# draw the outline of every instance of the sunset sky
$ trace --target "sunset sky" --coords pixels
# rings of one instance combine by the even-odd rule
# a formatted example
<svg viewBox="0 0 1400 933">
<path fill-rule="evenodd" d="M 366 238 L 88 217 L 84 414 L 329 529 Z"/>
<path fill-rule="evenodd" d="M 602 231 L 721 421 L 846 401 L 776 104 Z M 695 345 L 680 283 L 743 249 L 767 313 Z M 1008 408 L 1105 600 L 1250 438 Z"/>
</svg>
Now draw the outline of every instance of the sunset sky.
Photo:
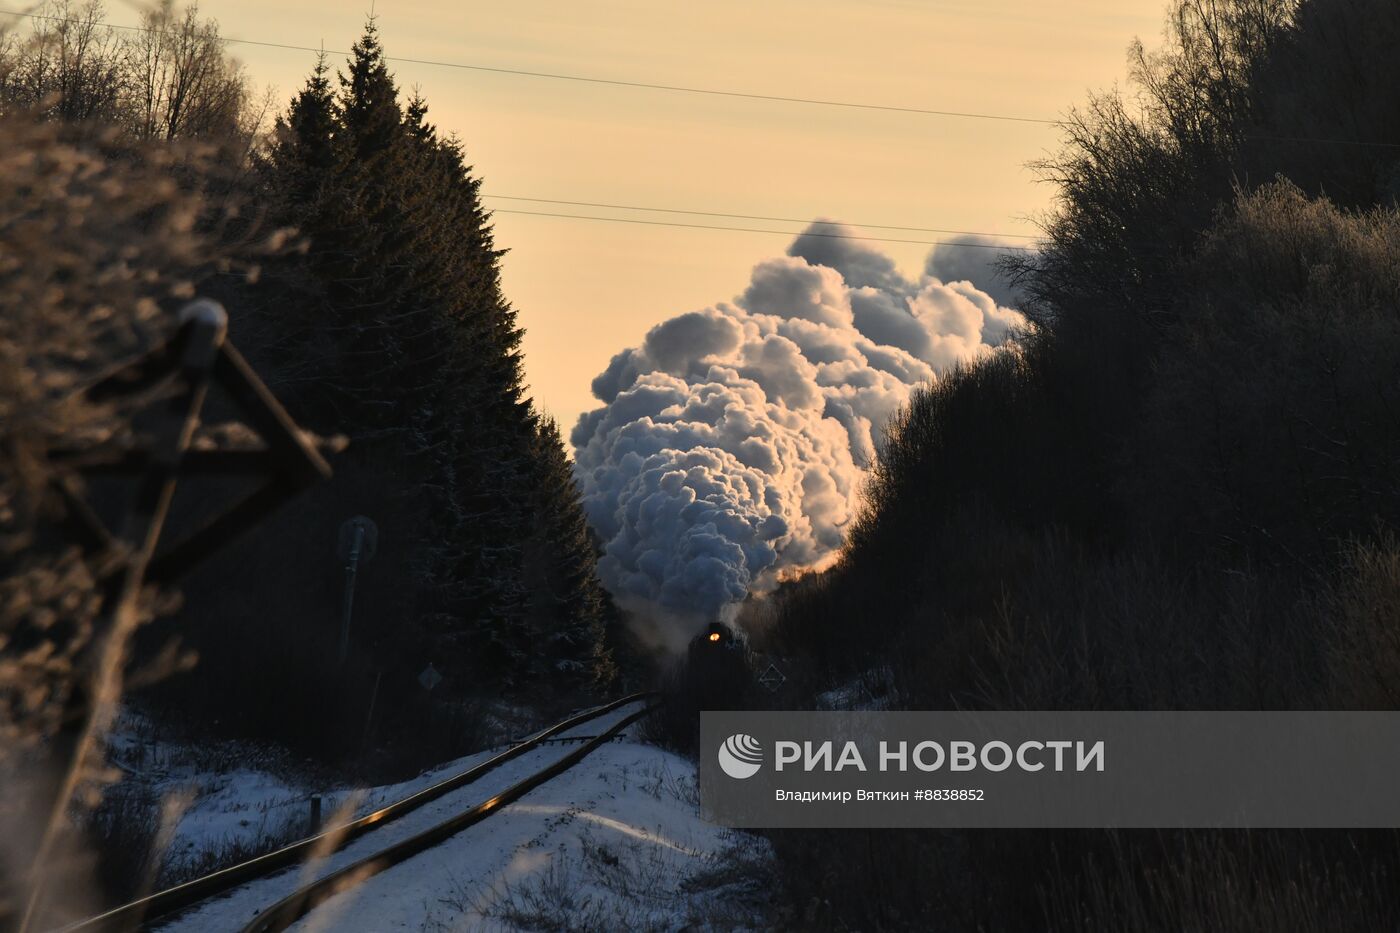
<svg viewBox="0 0 1400 933">
<path fill-rule="evenodd" d="M 757 215 L 1015 234 L 1035 233 L 1031 218 L 1048 208 L 1050 192 L 1025 165 L 1056 147 L 1057 130 L 1043 125 L 705 96 L 392 62 L 402 89 L 421 88 L 439 129 L 460 135 L 487 194 Z M 499 3 L 379 0 L 375 9 L 388 56 L 763 94 L 1054 119 L 1092 90 L 1124 81 L 1127 46 L 1135 35 L 1157 44 L 1165 0 L 903 0 L 669 3 L 652 0 Z M 648 327 L 672 315 L 734 297 L 756 262 L 784 251 L 790 237 L 599 222 L 500 213 L 496 218 L 497 243 L 508 249 L 504 285 L 524 324 L 527 376 L 535 399 L 568 429 L 591 401 L 588 385 L 616 350 L 638 343 Z M 218 19 L 226 37 L 345 51 L 360 32 L 367 9 L 328 1 L 205 0 L 200 10 Z M 314 57 L 303 51 L 232 44 L 256 84 L 274 86 L 279 107 L 300 87 Z M 488 207 L 784 230 L 801 226 L 490 199 Z M 884 246 L 910 272 L 919 269 L 929 246 L 891 243 Z M 139 21 L 135 7 L 112 2 L 106 19 L 124 25 Z M 868 231 L 897 238 L 935 240 L 938 234 Z"/>
</svg>

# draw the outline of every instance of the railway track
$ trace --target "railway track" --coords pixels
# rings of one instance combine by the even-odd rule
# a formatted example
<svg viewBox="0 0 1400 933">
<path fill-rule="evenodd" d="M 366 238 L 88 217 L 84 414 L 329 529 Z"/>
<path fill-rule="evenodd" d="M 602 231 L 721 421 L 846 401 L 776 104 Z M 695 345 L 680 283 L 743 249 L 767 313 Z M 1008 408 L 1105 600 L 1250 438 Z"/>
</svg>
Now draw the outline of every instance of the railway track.
<svg viewBox="0 0 1400 933">
<path fill-rule="evenodd" d="M 654 694 L 638 693 L 568 718 L 474 766 L 389 805 L 268 854 L 157 893 L 64 928 L 61 933 L 103 933 L 158 928 L 212 930 L 274 931 L 287 928 L 323 901 L 499 812 L 505 806 L 565 771 L 654 709 Z M 499 780 L 479 792 L 472 785 L 527 755 L 532 758 L 507 770 L 515 780 L 502 788 Z M 582 743 L 562 754 L 551 756 L 562 739 Z M 587 736 L 567 735 L 585 724 L 593 727 Z M 515 775 L 523 767 L 524 777 Z"/>
</svg>

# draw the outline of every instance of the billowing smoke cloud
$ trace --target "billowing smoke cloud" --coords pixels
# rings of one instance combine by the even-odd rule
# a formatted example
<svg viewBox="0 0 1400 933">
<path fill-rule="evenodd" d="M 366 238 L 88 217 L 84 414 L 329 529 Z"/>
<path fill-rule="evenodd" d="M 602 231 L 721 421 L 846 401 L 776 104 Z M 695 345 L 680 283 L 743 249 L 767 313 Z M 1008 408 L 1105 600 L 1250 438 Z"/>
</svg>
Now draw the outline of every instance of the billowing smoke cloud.
<svg viewBox="0 0 1400 933">
<path fill-rule="evenodd" d="M 670 639 L 683 641 L 696 623 L 722 617 L 749 593 L 772 589 L 783 573 L 820 566 L 834 557 L 854 512 L 862 475 L 871 463 L 884 426 L 922 382 L 1006 345 L 1026 320 L 968 280 L 948 281 L 926 274 L 917 282 L 902 276 L 892 259 L 863 241 L 818 235 L 855 232 L 823 221 L 798 237 L 786 255 L 756 266 L 747 289 L 733 301 L 682 314 L 652 328 L 640 347 L 623 350 L 591 385 L 602 406 L 581 416 L 572 434 L 578 476 L 589 518 L 606 545 L 599 569 L 604 583 L 623 605 L 678 622 Z"/>
<path fill-rule="evenodd" d="M 925 264 L 925 275 L 947 281 L 968 280 L 974 282 L 1000 305 L 1011 307 L 1020 307 L 1021 295 L 999 266 L 1001 259 L 1006 256 L 1006 250 L 994 247 L 1008 245 L 996 239 L 974 234 L 956 237 L 933 249 Z"/>
</svg>

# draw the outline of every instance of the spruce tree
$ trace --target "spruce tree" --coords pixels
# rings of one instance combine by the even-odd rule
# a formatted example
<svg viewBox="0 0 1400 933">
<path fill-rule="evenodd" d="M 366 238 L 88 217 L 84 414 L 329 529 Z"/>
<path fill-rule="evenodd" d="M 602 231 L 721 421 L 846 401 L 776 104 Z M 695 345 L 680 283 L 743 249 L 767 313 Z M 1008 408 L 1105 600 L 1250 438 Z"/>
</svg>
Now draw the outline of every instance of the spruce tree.
<svg viewBox="0 0 1400 933">
<path fill-rule="evenodd" d="M 335 160 L 332 136 L 336 127 L 333 96 L 328 75 L 327 57 L 323 53 L 318 56 L 316 65 L 304 88 L 293 100 L 286 116 L 277 118 L 274 133 L 274 141 L 269 154 L 270 165 L 280 176 L 280 189 L 289 202 L 285 207 L 302 214 L 317 202 L 320 189 Z"/>
<path fill-rule="evenodd" d="M 574 686 L 608 665 L 601 623 L 606 599 L 593 575 L 594 554 L 557 428 L 541 421 L 525 393 L 517 313 L 502 294 L 500 256 L 472 169 L 458 140 L 440 137 L 419 94 L 403 105 L 371 19 L 332 95 L 322 61 L 291 106 L 269 160 L 270 176 L 288 217 L 310 239 L 305 271 L 317 284 L 310 313 L 333 353 L 319 379 L 332 386 L 331 423 L 320 426 L 349 432 L 361 455 L 384 462 L 433 519 L 417 530 L 414 612 L 435 666 L 446 672 L 519 684 L 546 675 L 560 686 Z"/>
<path fill-rule="evenodd" d="M 533 455 L 533 533 L 527 545 L 527 576 L 530 586 L 529 619 L 536 646 L 535 659 L 541 674 L 561 684 L 576 686 L 592 683 L 610 684 L 615 674 L 605 639 L 604 627 L 608 598 L 596 576 L 596 550 L 557 424 L 549 418 L 541 418 L 536 434 Z"/>
</svg>

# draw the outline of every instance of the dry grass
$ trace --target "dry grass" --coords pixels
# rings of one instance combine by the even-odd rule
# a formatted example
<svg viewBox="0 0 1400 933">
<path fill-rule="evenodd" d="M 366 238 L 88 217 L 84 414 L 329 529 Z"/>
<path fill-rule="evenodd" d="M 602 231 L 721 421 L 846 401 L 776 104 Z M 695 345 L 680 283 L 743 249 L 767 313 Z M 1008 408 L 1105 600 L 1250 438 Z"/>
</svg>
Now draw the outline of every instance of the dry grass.
<svg viewBox="0 0 1400 933">
<path fill-rule="evenodd" d="M 139 591 L 114 614 L 103 605 L 104 579 L 127 559 L 123 546 L 83 555 L 60 526 L 67 510 L 55 490 L 60 483 L 81 498 L 85 490 L 77 471 L 54 463 L 52 451 L 122 443 L 133 437 L 132 415 L 149 397 L 99 405 L 89 402 L 80 391 L 99 374 L 161 340 L 172 329 L 175 309 L 212 273 L 257 274 L 248 260 L 281 247 L 282 233 L 261 241 L 228 201 L 213 202 L 200 195 L 198 181 L 208 173 L 211 147 L 131 145 L 116 130 L 77 129 L 15 115 L 0 119 L 0 509 L 0 761 L 9 787 L 25 786 L 24 775 L 61 786 L 47 824 L 24 812 L 25 796 L 13 795 L 6 805 L 7 874 L 39 875 L 71 801 L 91 807 L 106 776 L 96 742 L 116 708 L 131 635 L 160 605 L 160 593 Z M 27 769 L 45 764 L 39 744 L 86 713 L 90 718 L 66 776 Z M 23 885 L 7 877 L 11 892 Z"/>
</svg>

